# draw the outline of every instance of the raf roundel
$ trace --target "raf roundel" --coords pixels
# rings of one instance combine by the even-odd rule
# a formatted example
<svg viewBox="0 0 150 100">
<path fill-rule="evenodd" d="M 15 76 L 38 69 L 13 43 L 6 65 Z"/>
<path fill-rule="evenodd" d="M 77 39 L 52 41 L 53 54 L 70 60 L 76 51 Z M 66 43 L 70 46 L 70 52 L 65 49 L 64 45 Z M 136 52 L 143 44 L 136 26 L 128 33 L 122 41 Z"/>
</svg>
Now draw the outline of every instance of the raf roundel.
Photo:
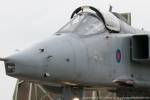
<svg viewBox="0 0 150 100">
<path fill-rule="evenodd" d="M 116 60 L 119 64 L 121 61 L 121 53 L 120 49 L 117 49 L 116 54 Z"/>
</svg>

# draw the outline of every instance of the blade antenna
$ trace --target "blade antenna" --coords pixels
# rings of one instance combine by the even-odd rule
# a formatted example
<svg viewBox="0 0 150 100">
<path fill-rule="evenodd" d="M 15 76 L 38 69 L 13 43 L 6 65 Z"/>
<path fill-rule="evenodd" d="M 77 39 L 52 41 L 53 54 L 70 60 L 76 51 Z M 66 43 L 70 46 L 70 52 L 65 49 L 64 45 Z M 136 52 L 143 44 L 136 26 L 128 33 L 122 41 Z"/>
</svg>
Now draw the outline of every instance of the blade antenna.
<svg viewBox="0 0 150 100">
<path fill-rule="evenodd" d="M 109 7 L 109 12 L 112 12 L 113 6 L 111 4 Z"/>
<path fill-rule="evenodd" d="M 109 8 L 108 11 L 111 12 L 112 12 L 113 8 L 111 0 L 107 0 L 109 4 Z"/>
</svg>

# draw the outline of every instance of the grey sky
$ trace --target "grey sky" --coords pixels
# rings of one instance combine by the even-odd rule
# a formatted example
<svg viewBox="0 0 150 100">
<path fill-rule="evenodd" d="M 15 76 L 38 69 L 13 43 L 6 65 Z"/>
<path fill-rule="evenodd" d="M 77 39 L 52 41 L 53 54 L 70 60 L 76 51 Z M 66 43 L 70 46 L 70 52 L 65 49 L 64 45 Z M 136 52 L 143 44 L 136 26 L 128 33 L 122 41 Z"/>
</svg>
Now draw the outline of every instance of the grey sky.
<svg viewBox="0 0 150 100">
<path fill-rule="evenodd" d="M 108 9 L 108 5 L 111 3 L 114 7 L 113 11 L 124 12 L 131 12 L 132 14 L 132 20 L 133 26 L 140 28 L 144 27 L 147 31 L 150 27 L 150 14 L 149 9 L 150 1 L 148 0 L 94 0 L 0 0 L 0 57 L 6 56 L 14 52 L 15 49 L 21 49 L 39 41 L 40 40 L 48 37 L 53 33 L 55 32 L 68 21 L 71 15 L 72 11 L 78 7 L 79 6 L 83 4 L 91 5 L 96 7 L 103 11 L 109 10 Z M 5 75 L 5 72 L 3 63 L 0 63 L 0 99 L 3 100 L 11 100 L 15 83 L 16 80 Z"/>
</svg>

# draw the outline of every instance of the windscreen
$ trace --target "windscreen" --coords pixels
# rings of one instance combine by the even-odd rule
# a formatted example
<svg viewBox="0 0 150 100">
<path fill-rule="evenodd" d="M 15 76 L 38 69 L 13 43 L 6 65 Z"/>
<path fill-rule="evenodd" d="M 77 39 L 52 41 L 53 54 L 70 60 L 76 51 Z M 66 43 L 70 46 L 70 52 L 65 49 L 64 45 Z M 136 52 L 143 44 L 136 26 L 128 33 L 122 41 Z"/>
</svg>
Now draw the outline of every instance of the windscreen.
<svg viewBox="0 0 150 100">
<path fill-rule="evenodd" d="M 89 35 L 93 34 L 102 33 L 105 31 L 105 27 L 101 19 L 97 18 L 97 16 L 93 14 L 80 14 L 76 16 L 68 23 L 62 28 L 57 32 L 60 33 L 73 33 L 83 35 Z"/>
</svg>

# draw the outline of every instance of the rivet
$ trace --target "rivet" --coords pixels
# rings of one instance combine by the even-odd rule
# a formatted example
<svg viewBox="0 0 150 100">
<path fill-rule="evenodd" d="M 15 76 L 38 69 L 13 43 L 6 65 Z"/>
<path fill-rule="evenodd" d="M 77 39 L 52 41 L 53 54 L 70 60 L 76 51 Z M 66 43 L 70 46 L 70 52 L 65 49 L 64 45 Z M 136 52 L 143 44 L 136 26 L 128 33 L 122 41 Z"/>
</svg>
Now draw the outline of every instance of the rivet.
<svg viewBox="0 0 150 100">
<path fill-rule="evenodd" d="M 71 60 L 68 58 L 65 60 L 68 62 Z"/>
<path fill-rule="evenodd" d="M 44 49 L 39 49 L 40 52 L 44 52 Z"/>
<path fill-rule="evenodd" d="M 54 56 L 47 56 L 47 59 L 49 59 L 53 57 Z"/>
</svg>

